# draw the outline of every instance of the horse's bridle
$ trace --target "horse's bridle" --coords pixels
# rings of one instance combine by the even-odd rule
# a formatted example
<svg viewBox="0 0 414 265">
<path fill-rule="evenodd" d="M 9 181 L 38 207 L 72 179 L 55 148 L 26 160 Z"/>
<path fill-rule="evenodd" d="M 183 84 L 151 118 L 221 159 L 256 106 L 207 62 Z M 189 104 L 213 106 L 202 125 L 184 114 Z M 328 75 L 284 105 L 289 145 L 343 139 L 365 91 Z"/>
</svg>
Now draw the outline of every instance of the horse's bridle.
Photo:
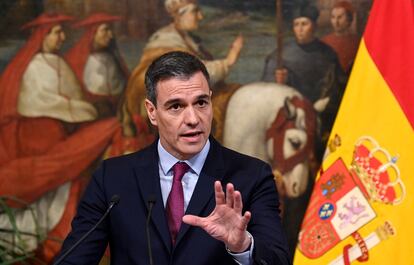
<svg viewBox="0 0 414 265">
<path fill-rule="evenodd" d="M 291 104 L 297 108 L 302 108 L 305 112 L 305 122 L 307 138 L 307 141 L 304 147 L 296 152 L 292 157 L 285 158 L 283 154 L 283 145 L 285 138 L 286 131 L 296 127 L 295 123 L 296 115 L 291 115 L 287 107 L 279 109 L 275 119 L 266 132 L 266 140 L 273 139 L 273 157 L 272 166 L 281 172 L 282 175 L 292 170 L 294 166 L 304 161 L 309 158 L 314 150 L 314 145 L 316 130 L 316 114 L 312 104 L 309 100 L 295 96 L 290 99 Z"/>
</svg>

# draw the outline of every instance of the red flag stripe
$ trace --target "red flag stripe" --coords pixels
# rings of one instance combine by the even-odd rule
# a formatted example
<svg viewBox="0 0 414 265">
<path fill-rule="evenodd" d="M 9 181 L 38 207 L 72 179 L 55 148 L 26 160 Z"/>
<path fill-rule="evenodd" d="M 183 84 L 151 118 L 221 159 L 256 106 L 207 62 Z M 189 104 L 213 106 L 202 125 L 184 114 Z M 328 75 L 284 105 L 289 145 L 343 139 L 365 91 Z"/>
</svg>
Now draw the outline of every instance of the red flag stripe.
<svg viewBox="0 0 414 265">
<path fill-rule="evenodd" d="M 400 105 L 413 129 L 414 127 L 414 59 L 414 26 L 414 4 L 412 0 L 375 0 L 372 8 L 364 35 L 364 39 L 369 53 L 384 79 L 387 83 Z"/>
</svg>

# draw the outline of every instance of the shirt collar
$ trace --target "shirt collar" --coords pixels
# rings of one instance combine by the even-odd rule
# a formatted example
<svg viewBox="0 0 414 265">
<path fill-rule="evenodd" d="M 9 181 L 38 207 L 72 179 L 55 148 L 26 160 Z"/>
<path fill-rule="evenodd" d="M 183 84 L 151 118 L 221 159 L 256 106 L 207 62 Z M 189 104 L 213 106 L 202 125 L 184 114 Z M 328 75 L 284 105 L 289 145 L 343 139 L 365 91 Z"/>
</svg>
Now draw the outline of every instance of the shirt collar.
<svg viewBox="0 0 414 265">
<path fill-rule="evenodd" d="M 193 171 L 198 175 L 200 175 L 200 173 L 207 157 L 210 147 L 210 143 L 209 138 L 202 150 L 191 158 L 187 160 L 182 161 L 183 162 L 187 163 L 190 167 L 192 171 Z M 182 160 L 180 160 L 176 158 L 165 150 L 163 146 L 161 144 L 159 139 L 158 141 L 158 145 L 157 146 L 159 158 L 159 162 L 164 175 L 166 175 L 177 162 L 181 161 Z"/>
</svg>

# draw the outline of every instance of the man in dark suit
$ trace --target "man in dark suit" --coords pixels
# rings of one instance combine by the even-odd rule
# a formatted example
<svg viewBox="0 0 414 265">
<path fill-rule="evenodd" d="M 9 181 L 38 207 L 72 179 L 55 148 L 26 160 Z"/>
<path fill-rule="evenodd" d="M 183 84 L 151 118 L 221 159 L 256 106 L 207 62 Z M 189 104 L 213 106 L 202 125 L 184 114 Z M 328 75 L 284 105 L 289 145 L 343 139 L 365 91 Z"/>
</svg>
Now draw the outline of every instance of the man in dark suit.
<svg viewBox="0 0 414 265">
<path fill-rule="evenodd" d="M 63 246 L 63 251 L 68 249 L 98 221 L 105 212 L 114 193 L 120 196 L 119 204 L 114 207 L 109 216 L 93 233 L 64 260 L 63 264 L 97 264 L 109 241 L 111 253 L 111 265 L 124 264 L 150 264 L 145 227 L 151 201 L 155 201 L 149 229 L 154 264 L 290 264 L 286 243 L 280 224 L 278 197 L 270 167 L 260 160 L 237 153 L 222 146 L 210 136 L 212 117 L 211 93 L 208 73 L 205 67 L 195 56 L 182 52 L 171 52 L 160 57 L 152 63 L 146 74 L 147 99 L 145 103 L 150 122 L 158 128 L 159 139 L 147 148 L 132 154 L 104 161 L 95 174 L 79 206 L 77 215 L 72 224 L 72 230 Z"/>
</svg>

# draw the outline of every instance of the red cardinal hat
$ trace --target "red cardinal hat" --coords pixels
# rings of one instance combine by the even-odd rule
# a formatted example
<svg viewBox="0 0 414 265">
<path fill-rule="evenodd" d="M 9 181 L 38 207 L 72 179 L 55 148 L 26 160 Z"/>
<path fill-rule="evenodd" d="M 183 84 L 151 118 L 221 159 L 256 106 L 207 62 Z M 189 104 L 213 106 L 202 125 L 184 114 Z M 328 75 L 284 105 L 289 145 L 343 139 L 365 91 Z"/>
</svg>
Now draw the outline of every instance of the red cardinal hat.
<svg viewBox="0 0 414 265">
<path fill-rule="evenodd" d="M 48 13 L 44 13 L 39 16 L 33 20 L 25 24 L 21 27 L 21 30 L 23 30 L 48 24 L 66 22 L 74 20 L 74 18 L 73 17 L 62 14 L 58 14 L 54 13 L 52 14 Z"/>
<path fill-rule="evenodd" d="M 106 22 L 110 22 L 119 21 L 123 19 L 121 16 L 115 16 L 104 13 L 95 13 L 88 16 L 88 17 L 73 24 L 73 28 L 87 27 L 92 25 L 106 23 Z"/>
</svg>

